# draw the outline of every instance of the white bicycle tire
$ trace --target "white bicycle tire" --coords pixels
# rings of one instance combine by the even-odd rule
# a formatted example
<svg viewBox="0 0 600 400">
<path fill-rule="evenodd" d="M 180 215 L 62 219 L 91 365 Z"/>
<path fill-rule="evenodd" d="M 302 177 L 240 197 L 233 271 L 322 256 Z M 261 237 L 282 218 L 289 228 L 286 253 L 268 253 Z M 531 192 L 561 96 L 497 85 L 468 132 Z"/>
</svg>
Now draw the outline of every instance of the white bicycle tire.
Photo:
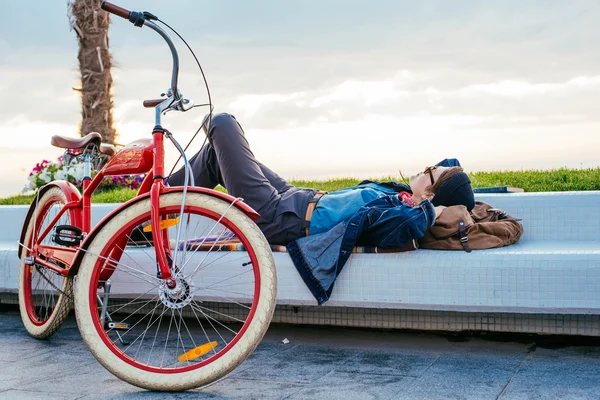
<svg viewBox="0 0 600 400">
<path fill-rule="evenodd" d="M 92 277 L 92 273 L 98 257 L 108 241 L 124 224 L 145 213 L 150 209 L 150 200 L 146 199 L 135 203 L 115 214 L 103 227 L 92 240 L 82 260 L 76 282 L 75 293 L 75 307 L 78 325 L 82 336 L 88 348 L 102 365 L 119 378 L 129 383 L 149 390 L 168 391 L 181 391 L 207 385 L 229 373 L 248 357 L 261 341 L 270 323 L 275 308 L 277 283 L 275 264 L 270 247 L 263 234 L 254 222 L 238 208 L 225 201 L 206 194 L 187 193 L 186 204 L 205 209 L 223 215 L 237 227 L 249 241 L 256 255 L 260 272 L 260 295 L 255 313 L 245 333 L 228 352 L 213 362 L 203 367 L 186 372 L 165 374 L 141 370 L 118 357 L 103 341 L 94 325 L 89 298 L 89 293 Z M 160 200 L 161 207 L 175 206 L 181 204 L 182 192 L 161 195 Z"/>
</svg>

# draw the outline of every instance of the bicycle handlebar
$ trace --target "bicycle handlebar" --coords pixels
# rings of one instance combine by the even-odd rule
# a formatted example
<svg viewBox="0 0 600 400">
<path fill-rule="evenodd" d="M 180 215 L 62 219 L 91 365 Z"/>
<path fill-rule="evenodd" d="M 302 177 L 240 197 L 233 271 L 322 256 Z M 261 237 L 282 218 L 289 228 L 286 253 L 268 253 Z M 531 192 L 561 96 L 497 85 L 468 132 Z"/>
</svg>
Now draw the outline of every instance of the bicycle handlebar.
<svg viewBox="0 0 600 400">
<path fill-rule="evenodd" d="M 151 108 L 155 107 L 164 101 L 166 99 L 162 98 L 164 99 L 160 99 L 144 100 L 143 102 L 143 106 L 146 108 Z"/>
<path fill-rule="evenodd" d="M 106 1 L 102 1 L 100 7 L 104 10 L 115 15 L 128 20 L 132 12 L 116 5 Z"/>
<path fill-rule="evenodd" d="M 156 107 L 156 126 L 160 125 L 160 115 L 167 109 L 175 109 L 181 111 L 187 111 L 193 107 L 193 102 L 183 98 L 178 88 L 179 58 L 177 50 L 170 36 L 159 26 L 154 21 L 160 21 L 156 15 L 146 11 L 142 12 L 130 11 L 114 4 L 103 0 L 100 7 L 104 10 L 127 20 L 137 27 L 141 27 L 145 26 L 157 32 L 167 43 L 171 52 L 173 60 L 173 65 L 169 95 L 174 97 L 174 101 L 162 107 L 158 107 L 165 99 L 146 100 L 142 103 L 146 108 Z"/>
</svg>

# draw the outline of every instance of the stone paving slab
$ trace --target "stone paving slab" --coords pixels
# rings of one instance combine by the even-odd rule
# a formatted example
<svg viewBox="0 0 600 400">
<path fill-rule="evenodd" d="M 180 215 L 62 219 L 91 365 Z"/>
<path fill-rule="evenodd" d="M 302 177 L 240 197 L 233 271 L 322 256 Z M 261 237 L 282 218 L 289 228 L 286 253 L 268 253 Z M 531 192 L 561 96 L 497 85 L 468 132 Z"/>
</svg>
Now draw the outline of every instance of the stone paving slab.
<svg viewBox="0 0 600 400">
<path fill-rule="evenodd" d="M 520 365 L 527 353 L 526 349 L 516 348 L 508 350 L 504 349 L 500 350 L 488 348 L 489 349 L 459 349 L 441 355 L 432 366 L 416 379 L 406 392 L 399 395 L 398 399 L 432 398 L 449 399 L 493 399 L 502 391 L 506 384 Z"/>
<path fill-rule="evenodd" d="M 537 349 L 522 367 L 512 380 L 502 398 L 507 400 L 512 399 L 551 398 L 564 399 L 586 399 L 593 398 L 600 399 L 600 389 L 599 385 L 600 375 L 600 352 L 585 348 L 578 347 L 557 350 Z"/>
<path fill-rule="evenodd" d="M 362 399 L 600 399 L 600 339 L 571 337 L 566 340 L 532 335 L 455 335 L 434 333 L 281 325 L 272 325 L 263 341 L 249 359 L 224 379 L 204 388 L 182 393 L 162 393 L 145 391 L 119 380 L 102 367 L 88 351 L 79 334 L 74 317 L 70 316 L 61 329 L 49 340 L 42 341 L 31 338 L 23 328 L 18 312 L 12 309 L 0 311 L 0 399 L 270 399 Z M 290 344 L 281 343 L 286 337 Z"/>
</svg>

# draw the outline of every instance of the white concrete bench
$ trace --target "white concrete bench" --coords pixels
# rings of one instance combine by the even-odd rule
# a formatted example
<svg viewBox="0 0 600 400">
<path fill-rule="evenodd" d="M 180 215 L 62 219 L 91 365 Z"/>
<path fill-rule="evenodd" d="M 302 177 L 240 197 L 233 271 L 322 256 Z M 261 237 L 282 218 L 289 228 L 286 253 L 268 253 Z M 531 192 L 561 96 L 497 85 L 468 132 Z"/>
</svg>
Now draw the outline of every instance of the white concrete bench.
<svg viewBox="0 0 600 400">
<path fill-rule="evenodd" d="M 600 334 L 600 326 L 588 327 L 600 317 L 600 191 L 580 192 L 493 194 L 477 194 L 477 198 L 522 219 L 525 235 L 518 244 L 504 248 L 472 252 L 423 250 L 403 253 L 373 254 L 353 254 L 336 282 L 332 298 L 322 307 L 312 307 L 316 302 L 302 281 L 287 253 L 275 253 L 278 275 L 278 309 L 282 310 L 277 320 L 284 322 L 389 327 L 404 327 L 424 329 L 481 329 L 500 330 L 516 330 L 517 322 L 507 323 L 515 315 L 574 315 L 587 317 L 574 319 L 584 325 L 585 334 Z M 0 217 L 3 227 L 0 237 L 0 293 L 15 293 L 18 282 L 19 261 L 16 255 L 16 243 L 27 208 L 23 206 L 0 207 Z M 574 332 L 564 322 L 553 317 L 555 327 L 537 323 L 534 330 L 553 333 L 582 333 L 578 326 Z M 93 220 L 98 220 L 117 205 L 93 205 Z M 458 317 L 464 319 L 465 315 L 480 315 L 466 325 L 457 322 Z M 414 318 L 414 323 L 398 322 L 398 315 Z M 298 307 L 313 310 L 306 317 Z M 438 322 L 439 318 L 447 318 L 445 323 Z M 427 320 L 423 315 L 435 316 Z M 343 310 L 352 310 L 351 316 Z"/>
</svg>

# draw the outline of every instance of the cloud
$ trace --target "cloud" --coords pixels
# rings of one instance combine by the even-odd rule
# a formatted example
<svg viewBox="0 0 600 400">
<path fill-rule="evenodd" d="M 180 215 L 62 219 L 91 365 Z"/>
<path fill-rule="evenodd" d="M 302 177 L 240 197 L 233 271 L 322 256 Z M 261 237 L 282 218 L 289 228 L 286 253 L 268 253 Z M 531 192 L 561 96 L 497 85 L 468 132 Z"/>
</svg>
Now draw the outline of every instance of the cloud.
<svg viewBox="0 0 600 400">
<path fill-rule="evenodd" d="M 399 98 L 408 98 L 410 94 L 407 90 L 399 90 L 396 86 L 394 78 L 389 80 L 377 81 L 373 80 L 369 81 L 363 81 L 349 80 L 338 85 L 328 94 L 314 98 L 310 104 L 310 107 L 320 107 L 334 103 L 345 102 L 354 102 L 359 101 L 368 107 L 389 101 L 393 101 Z"/>
<path fill-rule="evenodd" d="M 391 116 L 400 118 L 418 116 L 470 115 L 478 119 L 483 126 L 506 127 L 557 124 L 567 124 L 585 121 L 599 121 L 594 107 L 600 96 L 596 88 L 600 85 L 600 76 L 577 76 L 562 82 L 499 81 L 474 84 L 452 90 L 443 90 L 431 85 L 435 83 L 424 77 L 406 79 L 400 78 L 417 76 L 408 71 L 401 71 L 389 77 L 378 80 L 361 81 L 349 80 L 327 88 L 303 92 L 283 93 L 273 93 L 262 95 L 243 95 L 233 100 L 227 108 L 242 117 L 244 122 L 262 129 L 278 129 L 302 124 L 307 125 L 312 121 L 354 121 L 369 115 Z"/>
<path fill-rule="evenodd" d="M 502 141 L 502 151 L 510 153 L 513 166 L 530 165 L 525 152 L 537 148 L 531 160 L 548 165 L 566 163 L 575 164 L 593 159 L 589 154 L 598 148 L 597 137 L 600 75 L 599 31 L 600 2 L 567 3 L 546 0 L 489 2 L 406 1 L 382 0 L 373 8 L 357 0 L 306 1 L 299 3 L 259 0 L 248 3 L 179 1 L 169 5 L 157 0 L 127 0 L 124 7 L 151 10 L 174 25 L 194 48 L 207 75 L 217 111 L 234 112 L 252 139 L 253 150 L 287 171 L 315 169 L 320 175 L 352 168 L 376 172 L 394 167 L 390 161 L 409 139 L 411 151 L 439 155 L 446 150 L 461 152 L 473 165 L 486 166 L 485 160 L 444 142 L 450 137 L 465 141 Z M 74 32 L 69 31 L 65 4 L 34 0 L 25 7 L 15 2 L 5 4 L 4 15 L 11 15 L 0 27 L 0 93 L 5 99 L 0 114 L 0 131 L 15 146 L 44 146 L 51 134 L 76 134 L 80 118 L 79 96 L 71 88 L 78 85 L 77 44 Z M 155 98 L 169 87 L 171 62 L 167 46 L 152 32 L 113 18 L 110 32 L 114 83 L 115 123 L 123 142 L 148 136 L 154 122 L 154 111 L 141 108 L 142 99 Z M 195 62 L 179 43 L 181 64 L 180 89 L 199 104 L 207 98 Z M 202 109 L 187 113 L 168 113 L 162 121 L 185 144 L 205 114 Z M 385 150 L 364 154 L 365 135 Z M 409 163 L 419 163 L 420 158 L 404 154 Z"/>
<path fill-rule="evenodd" d="M 513 80 L 506 80 L 485 84 L 478 84 L 470 85 L 457 91 L 458 95 L 469 97 L 475 97 L 483 95 L 491 95 L 505 97 L 520 97 L 536 95 L 544 95 L 552 93 L 563 92 L 575 89 L 580 89 L 593 88 L 600 85 L 600 75 L 595 76 L 579 76 L 560 83 L 533 83 L 525 81 Z"/>
<path fill-rule="evenodd" d="M 77 85 L 76 73 L 68 68 L 31 68 L 24 66 L 20 68 L 0 68 L 0 73 L 3 77 L 4 83 L 1 92 L 4 99 L 0 113 L 0 117 L 5 120 L 18 115 L 24 116 L 27 120 L 54 123 L 78 123 L 80 111 L 80 95 L 71 88 Z"/>
<path fill-rule="evenodd" d="M 241 112 L 246 117 L 252 117 L 263 107 L 267 104 L 274 103 L 285 103 L 303 97 L 303 93 L 291 93 L 286 95 L 276 94 L 244 95 L 237 98 L 231 103 L 229 104 L 229 108 L 234 112 Z M 295 104 L 303 104 L 299 102 Z"/>
</svg>

